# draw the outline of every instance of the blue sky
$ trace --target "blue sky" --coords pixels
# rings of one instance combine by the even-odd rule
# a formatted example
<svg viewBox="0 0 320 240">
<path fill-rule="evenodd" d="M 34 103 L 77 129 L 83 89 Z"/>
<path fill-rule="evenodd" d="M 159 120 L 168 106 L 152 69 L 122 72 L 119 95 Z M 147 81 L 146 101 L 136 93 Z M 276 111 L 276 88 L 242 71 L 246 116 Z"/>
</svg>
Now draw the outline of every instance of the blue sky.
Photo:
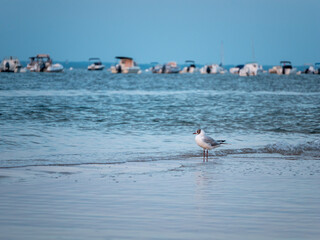
<svg viewBox="0 0 320 240">
<path fill-rule="evenodd" d="M 99 57 L 106 62 L 113 62 L 115 56 L 121 55 L 134 57 L 138 63 L 177 61 L 181 63 L 188 59 L 194 60 L 198 63 L 220 63 L 221 42 L 223 41 L 224 59 L 224 64 L 238 64 L 255 60 L 262 64 L 276 64 L 281 60 L 291 60 L 294 65 L 303 64 L 307 62 L 320 62 L 320 0 L 220 0 L 163 0 L 159 1 L 149 0 L 123 0 L 119 1 L 99 0 L 90 1 L 78 0 L 0 0 L 0 27 L 1 31 L 0 46 L 0 57 L 12 55 L 16 56 L 21 60 L 26 60 L 30 56 L 40 53 L 49 53 L 54 60 L 87 61 L 89 57 Z M 254 59 L 252 53 L 254 48 Z"/>
</svg>

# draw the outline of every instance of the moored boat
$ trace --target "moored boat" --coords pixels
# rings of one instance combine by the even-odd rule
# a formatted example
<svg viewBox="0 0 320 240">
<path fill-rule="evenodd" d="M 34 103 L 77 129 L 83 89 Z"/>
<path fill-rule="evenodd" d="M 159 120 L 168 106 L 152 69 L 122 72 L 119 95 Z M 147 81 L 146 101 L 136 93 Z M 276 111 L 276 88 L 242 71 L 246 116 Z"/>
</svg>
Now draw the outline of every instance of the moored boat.
<svg viewBox="0 0 320 240">
<path fill-rule="evenodd" d="M 89 62 L 92 63 L 88 66 L 88 70 L 91 71 L 95 70 L 95 71 L 99 70 L 103 70 L 105 66 L 102 63 L 100 59 L 101 58 L 89 58 Z"/>
<path fill-rule="evenodd" d="M 281 60 L 280 65 L 274 66 L 273 68 L 269 69 L 269 73 L 271 74 L 286 75 L 293 74 L 297 73 L 297 69 L 292 67 L 292 65 L 290 61 L 282 61 Z"/>
<path fill-rule="evenodd" d="M 314 66 L 312 65 L 314 64 L 308 63 L 304 64 L 305 66 L 305 70 L 301 72 L 303 73 L 306 74 L 315 74 L 315 70 L 316 71 Z"/>
<path fill-rule="evenodd" d="M 119 63 L 114 66 L 110 66 L 112 67 L 110 69 L 112 73 L 125 73 L 123 74 L 129 73 L 133 73 L 137 74 L 141 73 L 141 70 L 137 63 L 130 57 L 125 57 L 119 56 L 115 58 L 119 60 Z"/>
<path fill-rule="evenodd" d="M 235 74 L 238 75 L 240 71 L 244 66 L 245 65 L 242 64 L 238 65 L 229 69 L 229 71 L 231 74 Z"/>
<path fill-rule="evenodd" d="M 3 59 L 0 65 L 0 72 L 13 72 L 18 73 L 16 72 L 21 72 L 22 68 L 22 66 L 20 62 L 16 57 L 11 56 Z"/>
<path fill-rule="evenodd" d="M 30 62 L 27 67 L 31 72 L 63 72 L 64 69 L 62 65 L 58 63 L 54 64 L 53 65 L 52 60 L 48 54 L 39 54 L 34 57 L 30 57 Z"/>
<path fill-rule="evenodd" d="M 315 65 L 315 74 L 320 74 L 320 63 L 315 63 L 314 67 Z"/>
<path fill-rule="evenodd" d="M 262 66 L 257 63 L 249 63 L 245 64 L 243 68 L 239 70 L 239 76 L 254 76 L 259 75 L 257 74 L 263 71 L 263 70 Z"/>
<path fill-rule="evenodd" d="M 163 65 L 158 63 L 159 62 L 153 62 L 151 63 L 152 67 L 150 69 L 151 72 L 154 73 L 162 73 L 162 71 Z"/>
<path fill-rule="evenodd" d="M 184 67 L 180 72 L 181 73 L 193 73 L 197 71 L 196 64 L 195 66 L 195 61 L 191 60 L 187 60 L 184 62 L 188 65 Z"/>
<path fill-rule="evenodd" d="M 223 74 L 225 73 L 225 69 L 221 66 L 217 64 L 213 64 L 209 65 L 206 65 L 200 69 L 200 73 L 203 74 Z"/>
<path fill-rule="evenodd" d="M 180 68 L 177 64 L 176 62 L 168 62 L 167 64 L 163 65 L 162 72 L 163 73 L 172 74 L 176 74 L 180 72 Z"/>
</svg>

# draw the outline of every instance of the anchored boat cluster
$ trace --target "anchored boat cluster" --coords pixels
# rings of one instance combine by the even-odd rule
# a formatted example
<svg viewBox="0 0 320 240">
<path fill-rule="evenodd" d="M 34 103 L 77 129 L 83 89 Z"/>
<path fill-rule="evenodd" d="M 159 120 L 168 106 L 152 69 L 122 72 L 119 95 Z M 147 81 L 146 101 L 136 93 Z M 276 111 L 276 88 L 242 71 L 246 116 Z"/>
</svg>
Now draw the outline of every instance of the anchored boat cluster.
<svg viewBox="0 0 320 240">
<path fill-rule="evenodd" d="M 267 71 L 263 69 L 263 67 L 256 62 L 238 65 L 229 69 L 224 68 L 222 63 L 218 64 L 208 64 L 198 68 L 193 60 L 187 60 L 185 63 L 186 67 L 180 68 L 177 63 L 172 61 L 164 64 L 160 64 L 156 62 L 151 62 L 151 67 L 145 70 L 145 72 L 149 72 L 157 74 L 177 74 L 190 73 L 213 74 L 224 74 L 228 73 L 243 76 L 255 76 L 261 73 L 265 73 L 281 75 L 300 74 L 320 74 L 320 63 L 310 64 L 305 64 L 305 69 L 302 71 L 297 71 L 297 68 L 293 67 L 290 61 L 281 61 L 279 65 L 273 67 Z M 3 59 L 0 65 L 0 72 L 12 72 L 16 73 L 29 71 L 32 72 L 63 72 L 64 68 L 61 64 L 57 63 L 54 64 L 48 54 L 40 54 L 29 58 L 30 62 L 23 68 L 18 58 L 10 56 Z M 117 56 L 118 63 L 115 64 L 108 69 L 111 73 L 124 74 L 130 73 L 139 74 L 143 72 L 135 61 L 130 57 Z M 89 66 L 86 68 L 90 71 L 101 71 L 105 68 L 99 57 L 89 58 Z"/>
</svg>

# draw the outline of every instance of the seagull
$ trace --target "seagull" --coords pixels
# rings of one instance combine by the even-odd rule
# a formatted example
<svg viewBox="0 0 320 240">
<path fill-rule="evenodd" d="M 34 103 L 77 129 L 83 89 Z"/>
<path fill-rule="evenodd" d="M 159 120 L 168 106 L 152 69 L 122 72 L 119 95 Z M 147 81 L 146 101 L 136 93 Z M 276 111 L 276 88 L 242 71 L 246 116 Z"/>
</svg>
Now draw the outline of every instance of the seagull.
<svg viewBox="0 0 320 240">
<path fill-rule="evenodd" d="M 195 140 L 198 146 L 201 146 L 199 147 L 203 148 L 203 160 L 205 163 L 205 158 L 208 163 L 208 150 L 219 147 L 222 144 L 224 144 L 225 140 L 215 140 L 205 134 L 204 130 L 200 129 L 198 129 L 194 134 L 196 134 Z"/>
</svg>

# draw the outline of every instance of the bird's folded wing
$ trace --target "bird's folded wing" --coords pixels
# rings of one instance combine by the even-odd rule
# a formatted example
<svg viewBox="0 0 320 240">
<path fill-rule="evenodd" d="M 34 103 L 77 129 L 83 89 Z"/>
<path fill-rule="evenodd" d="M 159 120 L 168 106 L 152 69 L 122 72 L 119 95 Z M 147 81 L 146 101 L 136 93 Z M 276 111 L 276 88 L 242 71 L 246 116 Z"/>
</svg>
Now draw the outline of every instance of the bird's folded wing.
<svg viewBox="0 0 320 240">
<path fill-rule="evenodd" d="M 211 145 L 212 146 L 216 146 L 221 144 L 219 143 L 210 137 L 206 136 L 204 138 L 203 136 L 203 141 L 206 143 Z"/>
</svg>

